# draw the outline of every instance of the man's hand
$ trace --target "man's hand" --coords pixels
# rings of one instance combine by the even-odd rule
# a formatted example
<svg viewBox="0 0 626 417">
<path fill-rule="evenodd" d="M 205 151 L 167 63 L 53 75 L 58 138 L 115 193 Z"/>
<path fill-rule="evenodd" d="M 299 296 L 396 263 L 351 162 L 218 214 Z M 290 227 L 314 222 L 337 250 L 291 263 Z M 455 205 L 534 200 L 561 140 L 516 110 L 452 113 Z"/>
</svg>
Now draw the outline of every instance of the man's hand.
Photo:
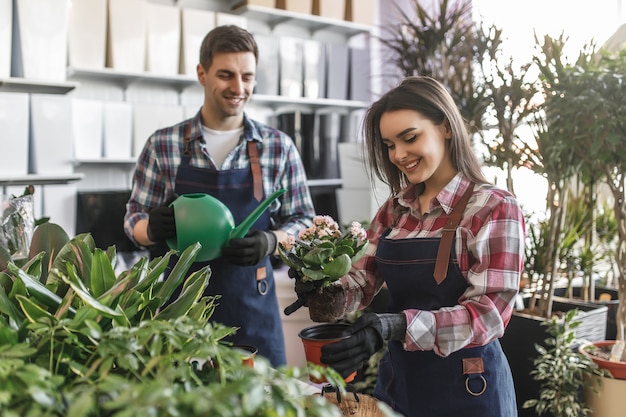
<svg viewBox="0 0 626 417">
<path fill-rule="evenodd" d="M 250 230 L 244 238 L 239 238 L 231 239 L 226 247 L 222 251 L 222 256 L 228 261 L 234 264 L 244 266 L 250 266 L 255 265 L 275 251 L 277 246 L 277 239 L 275 233 L 268 231 Z"/>
<path fill-rule="evenodd" d="M 154 243 L 162 242 L 176 237 L 176 229 L 174 212 L 174 208 L 169 205 L 178 198 L 178 194 L 174 194 L 168 198 L 164 204 L 153 209 L 149 213 L 147 232 L 148 239 Z"/>
</svg>

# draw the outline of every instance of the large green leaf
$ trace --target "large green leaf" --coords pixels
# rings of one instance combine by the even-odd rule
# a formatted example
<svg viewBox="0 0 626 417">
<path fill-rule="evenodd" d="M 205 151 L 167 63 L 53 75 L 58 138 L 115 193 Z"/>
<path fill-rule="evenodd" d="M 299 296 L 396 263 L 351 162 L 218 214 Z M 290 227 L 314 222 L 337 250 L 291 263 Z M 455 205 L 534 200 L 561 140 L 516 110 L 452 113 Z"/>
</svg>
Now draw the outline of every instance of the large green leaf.
<svg viewBox="0 0 626 417">
<path fill-rule="evenodd" d="M 27 274 L 14 264 L 9 264 L 9 271 L 17 277 L 24 285 L 27 289 L 29 294 L 44 305 L 50 310 L 56 311 L 62 302 L 61 298 L 38 281 Z"/>
<path fill-rule="evenodd" d="M 345 275 L 350 271 L 351 265 L 351 257 L 347 254 L 343 254 L 334 258 L 331 262 L 327 263 L 324 267 L 324 273 L 332 278 L 336 279 L 340 278 Z"/>
<path fill-rule="evenodd" d="M 105 252 L 98 248 L 96 248 L 93 255 L 90 279 L 90 285 L 91 293 L 94 297 L 98 298 L 108 290 L 115 284 L 116 280 L 115 272 L 111 263 Z"/>
<path fill-rule="evenodd" d="M 7 295 L 4 288 L 0 285 L 0 312 L 18 325 L 21 323 L 24 318 L 24 316 L 21 311 L 17 308 Z"/>
<path fill-rule="evenodd" d="M 157 314 L 156 318 L 164 320 L 172 319 L 186 315 L 191 307 L 202 297 L 204 290 L 208 284 L 210 275 L 210 270 L 208 266 L 200 270 L 193 273 L 188 277 L 184 284 L 179 297 Z"/>
<path fill-rule="evenodd" d="M 54 223 L 48 222 L 41 224 L 35 228 L 31 241 L 29 253 L 29 258 L 34 258 L 38 253 L 43 253 L 41 278 L 46 279 L 51 262 L 58 254 L 67 242 L 71 241 L 69 237 L 62 227 Z"/>
<path fill-rule="evenodd" d="M 101 313 L 109 317 L 119 316 L 120 312 L 112 309 L 101 303 L 89 293 L 89 291 L 77 275 L 73 266 L 68 264 L 66 267 L 68 274 L 62 276 L 63 281 L 71 287 L 79 298 L 87 305 Z"/>
<path fill-rule="evenodd" d="M 185 278 L 187 272 L 195 260 L 201 248 L 201 244 L 197 243 L 189 246 L 182 254 L 174 267 L 155 296 L 155 300 L 162 304 L 171 298 L 177 288 L 181 285 Z"/>
<path fill-rule="evenodd" d="M 28 298 L 19 294 L 16 298 L 21 307 L 22 311 L 27 318 L 32 322 L 36 322 L 42 319 L 46 319 L 51 322 L 55 322 L 54 316 L 47 311 L 38 304 L 32 301 Z"/>
</svg>

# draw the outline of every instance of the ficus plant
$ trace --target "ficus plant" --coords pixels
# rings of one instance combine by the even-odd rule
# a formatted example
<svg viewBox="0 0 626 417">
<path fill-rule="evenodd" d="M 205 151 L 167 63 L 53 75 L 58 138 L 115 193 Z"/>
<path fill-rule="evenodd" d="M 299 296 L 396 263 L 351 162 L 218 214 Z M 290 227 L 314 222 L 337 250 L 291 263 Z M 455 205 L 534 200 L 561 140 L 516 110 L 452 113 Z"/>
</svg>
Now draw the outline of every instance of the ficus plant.
<svg viewBox="0 0 626 417">
<path fill-rule="evenodd" d="M 80 234 L 70 240 L 57 224 L 38 225 L 38 234 L 33 237 L 31 256 L 19 264 L 1 252 L 0 296 L 0 409 L 5 417 L 52 416 L 75 417 L 128 416 L 340 416 L 339 410 L 318 395 L 308 395 L 295 380 L 304 376 L 300 368 L 273 369 L 263 357 L 257 357 L 253 368 L 244 365 L 241 354 L 224 339 L 238 329 L 208 321 L 218 306 L 219 296 L 203 296 L 212 271 L 207 267 L 186 276 L 200 249 L 199 243 L 181 252 L 176 264 L 165 280 L 162 276 L 174 251 L 152 261 L 144 257 L 129 269 L 116 275 L 114 271 L 116 254 L 114 246 L 104 250 L 96 247 L 90 234 Z M 316 370 L 337 386 L 343 387 L 341 378 L 330 369 Z M 165 308 L 161 307 L 182 283 L 181 295 Z"/>
</svg>

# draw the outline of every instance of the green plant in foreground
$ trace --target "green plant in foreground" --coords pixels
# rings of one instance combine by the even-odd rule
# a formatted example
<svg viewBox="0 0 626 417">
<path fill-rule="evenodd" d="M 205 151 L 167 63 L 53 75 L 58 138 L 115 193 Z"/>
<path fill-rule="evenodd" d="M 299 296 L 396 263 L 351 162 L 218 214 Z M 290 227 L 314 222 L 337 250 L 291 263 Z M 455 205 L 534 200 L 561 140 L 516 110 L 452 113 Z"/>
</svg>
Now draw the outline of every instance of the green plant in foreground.
<svg viewBox="0 0 626 417">
<path fill-rule="evenodd" d="M 116 255 L 114 246 L 104 251 L 96 247 L 90 234 L 82 234 L 70 240 L 56 224 L 44 223 L 31 247 L 31 257 L 19 266 L 12 259 L 6 259 L 0 272 L 0 415 L 4 417 L 56 416 L 61 417 L 190 416 L 275 417 L 282 416 L 340 416 L 339 410 L 319 396 L 308 395 L 294 379 L 304 376 L 299 368 L 272 369 L 264 358 L 256 357 L 254 369 L 243 365 L 241 354 L 223 339 L 237 329 L 208 321 L 220 298 L 203 296 L 210 277 L 210 268 L 204 268 L 184 278 L 201 247 L 197 244 L 185 249 L 166 280 L 160 279 L 174 251 L 150 261 L 144 257 L 129 269 L 116 276 L 114 269 Z M 179 297 L 165 308 L 159 308 L 181 283 L 183 287 Z M 44 253 L 32 248 L 44 248 L 49 256 L 44 268 Z"/>
<path fill-rule="evenodd" d="M 576 342 L 574 329 L 582 323 L 575 318 L 580 312 L 575 309 L 571 309 L 561 318 L 556 316 L 542 323 L 550 336 L 544 340 L 546 346 L 535 344 L 536 349 L 540 355 L 534 360 L 535 369 L 530 372 L 534 379 L 540 383 L 539 399 L 528 400 L 523 404 L 523 408 L 534 408 L 538 415 L 548 413 L 554 417 L 575 417 L 586 416 L 590 411 L 586 406 L 582 395 L 585 376 L 604 376 L 604 372 L 598 368 L 594 362 L 576 350 Z"/>
</svg>

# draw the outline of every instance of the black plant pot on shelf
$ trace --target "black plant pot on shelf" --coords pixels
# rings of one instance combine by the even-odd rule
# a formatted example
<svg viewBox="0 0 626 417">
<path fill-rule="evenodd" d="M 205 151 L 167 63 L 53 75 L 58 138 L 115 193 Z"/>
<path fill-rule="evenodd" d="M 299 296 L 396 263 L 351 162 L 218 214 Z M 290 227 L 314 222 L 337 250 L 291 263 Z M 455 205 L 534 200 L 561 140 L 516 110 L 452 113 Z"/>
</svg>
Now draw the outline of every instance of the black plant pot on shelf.
<svg viewBox="0 0 626 417">
<path fill-rule="evenodd" d="M 538 417 L 534 409 L 524 409 L 523 405 L 526 400 L 539 398 L 539 385 L 529 373 L 535 368 L 533 362 L 539 355 L 535 347 L 536 344 L 544 345 L 544 341 L 549 336 L 545 326 L 540 325 L 547 319 L 515 311 L 500 342 L 510 364 L 515 386 L 519 417 Z M 605 306 L 581 302 L 560 297 L 554 297 L 553 309 L 555 313 L 568 311 L 572 309 L 578 309 L 582 313 L 575 319 L 582 323 L 576 330 L 576 338 L 581 340 L 592 341 L 604 340 L 606 329 L 607 314 L 608 308 Z"/>
</svg>

